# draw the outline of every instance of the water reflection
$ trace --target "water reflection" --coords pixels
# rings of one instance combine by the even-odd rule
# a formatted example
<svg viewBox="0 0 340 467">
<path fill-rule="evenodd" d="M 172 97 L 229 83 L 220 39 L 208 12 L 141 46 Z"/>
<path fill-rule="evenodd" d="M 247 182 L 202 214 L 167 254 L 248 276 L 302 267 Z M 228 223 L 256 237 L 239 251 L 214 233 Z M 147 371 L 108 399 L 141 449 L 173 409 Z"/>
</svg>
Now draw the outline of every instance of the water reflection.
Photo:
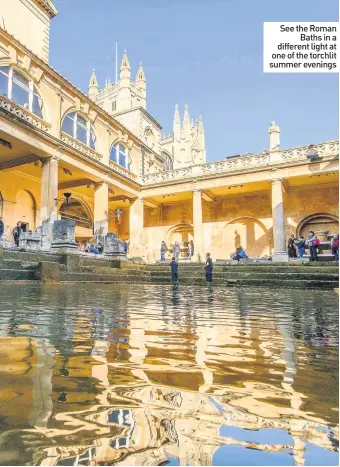
<svg viewBox="0 0 340 467">
<path fill-rule="evenodd" d="M 5 465 L 114 465 L 312 465 L 316 459 L 324 459 L 318 464 L 337 465 L 338 424 L 338 329 L 337 296 L 330 292 L 304 291 L 235 290 L 153 286 L 87 286 L 80 285 L 50 286 L 28 285 L 21 288 L 19 296 L 16 285 L 1 285 L 0 324 L 0 464 Z"/>
</svg>

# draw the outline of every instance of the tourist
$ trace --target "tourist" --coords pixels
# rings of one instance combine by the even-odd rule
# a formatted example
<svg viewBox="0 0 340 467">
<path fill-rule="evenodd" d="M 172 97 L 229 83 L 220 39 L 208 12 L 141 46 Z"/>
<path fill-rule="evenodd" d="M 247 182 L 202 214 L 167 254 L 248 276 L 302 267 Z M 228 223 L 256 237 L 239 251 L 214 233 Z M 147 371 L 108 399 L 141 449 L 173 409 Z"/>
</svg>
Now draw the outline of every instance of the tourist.
<svg viewBox="0 0 340 467">
<path fill-rule="evenodd" d="M 207 253 L 206 256 L 205 272 L 206 276 L 206 280 L 208 284 L 210 284 L 212 283 L 212 279 L 213 265 L 210 253 Z"/>
<path fill-rule="evenodd" d="M 296 246 L 297 240 L 293 234 L 292 234 L 288 241 L 288 254 L 289 258 L 296 258 L 297 256 Z"/>
<path fill-rule="evenodd" d="M 305 251 L 305 240 L 303 236 L 300 236 L 299 241 L 297 243 L 297 248 L 299 253 L 299 257 L 302 258 L 303 258 Z"/>
<path fill-rule="evenodd" d="M 332 238 L 331 243 L 332 254 L 334 257 L 334 261 L 337 262 L 339 261 L 339 234 L 337 234 Z"/>
<path fill-rule="evenodd" d="M 103 247 L 101 243 L 98 243 L 97 248 L 97 249 L 100 255 L 101 254 L 103 253 Z"/>
<path fill-rule="evenodd" d="M 173 251 L 176 263 L 177 261 L 178 263 L 180 252 L 180 246 L 178 241 L 175 241 L 174 248 L 173 246 Z"/>
<path fill-rule="evenodd" d="M 310 252 L 310 257 L 311 261 L 317 261 L 318 259 L 317 246 L 318 246 L 320 242 L 313 231 L 310 231 L 309 235 L 306 242 L 306 246 L 309 248 Z"/>
<path fill-rule="evenodd" d="M 163 240 L 161 243 L 160 254 L 161 252 L 161 261 L 164 262 L 166 261 L 165 257 L 166 253 L 168 250 L 166 243 Z"/>
<path fill-rule="evenodd" d="M 189 244 L 188 245 L 188 257 L 191 258 L 194 254 L 194 245 L 193 240 L 190 240 Z"/>
<path fill-rule="evenodd" d="M 4 224 L 2 220 L 2 217 L 0 217 L 0 240 L 3 235 L 4 231 Z"/>
<path fill-rule="evenodd" d="M 15 228 L 13 229 L 13 233 L 14 241 L 17 247 L 19 247 L 19 241 L 22 231 L 21 226 L 21 222 L 17 222 L 17 224 Z"/>
<path fill-rule="evenodd" d="M 237 260 L 238 262 L 242 259 L 249 259 L 249 258 L 244 250 L 240 245 L 238 248 L 236 248 L 235 252 L 230 255 L 231 259 L 233 260 Z"/>
<path fill-rule="evenodd" d="M 127 240 L 125 239 L 123 243 L 123 246 L 125 254 L 129 253 L 128 252 L 128 245 L 129 247 Z"/>
<path fill-rule="evenodd" d="M 89 252 L 92 253 L 96 254 L 100 254 L 99 250 L 95 247 L 95 245 L 91 243 L 90 245 Z"/>
<path fill-rule="evenodd" d="M 172 275 L 172 279 L 173 285 L 177 285 L 179 284 L 178 275 L 178 264 L 175 259 L 175 257 L 172 257 L 172 261 L 170 263 L 171 271 Z"/>
</svg>

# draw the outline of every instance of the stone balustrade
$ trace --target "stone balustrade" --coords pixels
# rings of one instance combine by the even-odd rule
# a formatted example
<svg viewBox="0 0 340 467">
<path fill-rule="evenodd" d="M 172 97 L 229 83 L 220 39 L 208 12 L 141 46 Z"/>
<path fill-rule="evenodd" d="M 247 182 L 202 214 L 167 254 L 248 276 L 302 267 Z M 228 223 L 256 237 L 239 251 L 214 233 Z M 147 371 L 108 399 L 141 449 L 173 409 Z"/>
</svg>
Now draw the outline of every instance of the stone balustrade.
<svg viewBox="0 0 340 467">
<path fill-rule="evenodd" d="M 76 139 L 75 139 L 69 135 L 63 132 L 61 134 L 61 140 L 66 144 L 72 148 L 75 149 L 84 155 L 91 158 L 96 161 L 101 161 L 102 157 L 102 155 L 98 153 L 85 144 L 82 143 Z"/>
<path fill-rule="evenodd" d="M 112 169 L 117 173 L 124 176 L 125 177 L 130 179 L 131 180 L 136 181 L 137 177 L 134 173 L 130 172 L 129 170 L 122 166 L 111 160 L 110 160 L 109 164 L 111 169 Z"/>
<path fill-rule="evenodd" d="M 271 165 L 277 165 L 285 163 L 288 161 L 295 161 L 301 159 L 306 160 L 310 150 L 313 149 L 318 157 L 336 157 L 339 153 L 339 141 L 331 141 L 324 143 L 316 144 L 311 147 L 306 146 L 277 151 L 264 151 L 258 154 L 249 154 L 231 157 L 224 160 L 163 172 L 145 175 L 142 179 L 143 185 L 149 185 L 194 177 L 198 177 L 210 174 L 226 173 Z"/>
<path fill-rule="evenodd" d="M 4 111 L 9 113 L 15 117 L 16 117 L 25 123 L 27 123 L 45 132 L 49 132 L 51 128 L 51 125 L 42 119 L 38 117 L 29 111 L 25 109 L 11 100 L 0 94 L 0 112 L 3 108 Z"/>
</svg>

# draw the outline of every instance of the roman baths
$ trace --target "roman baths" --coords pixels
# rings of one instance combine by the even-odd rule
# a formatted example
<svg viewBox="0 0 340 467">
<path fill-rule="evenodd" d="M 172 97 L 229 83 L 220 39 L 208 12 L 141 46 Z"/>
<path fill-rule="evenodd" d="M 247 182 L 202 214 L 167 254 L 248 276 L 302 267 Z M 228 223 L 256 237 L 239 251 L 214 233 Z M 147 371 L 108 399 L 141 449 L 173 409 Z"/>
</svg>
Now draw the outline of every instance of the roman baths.
<svg viewBox="0 0 340 467">
<path fill-rule="evenodd" d="M 203 117 L 191 121 L 188 107 L 174 105 L 173 132 L 163 134 L 162 127 L 147 110 L 146 75 L 142 63 L 133 77 L 127 50 L 122 55 L 117 78 L 100 89 L 95 70 L 90 71 L 88 93 L 83 92 L 50 65 L 50 26 L 59 11 L 51 0 L 1 0 L 0 39 L 0 465 L 200 465 L 338 465 L 339 424 L 338 419 L 338 236 L 339 140 L 311 141 L 305 146 L 281 148 L 281 127 L 274 121 L 268 122 L 268 147 L 257 153 L 223 155 L 221 160 L 207 162 Z M 307 239 L 313 231 L 316 241 Z"/>
</svg>

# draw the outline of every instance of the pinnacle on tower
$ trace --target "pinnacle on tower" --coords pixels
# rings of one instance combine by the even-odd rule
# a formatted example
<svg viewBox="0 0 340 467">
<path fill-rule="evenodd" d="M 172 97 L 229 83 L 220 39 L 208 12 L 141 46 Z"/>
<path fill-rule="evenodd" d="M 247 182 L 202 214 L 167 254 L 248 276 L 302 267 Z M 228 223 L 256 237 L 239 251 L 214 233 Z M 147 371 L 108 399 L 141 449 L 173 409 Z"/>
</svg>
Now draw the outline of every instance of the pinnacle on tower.
<svg viewBox="0 0 340 467">
<path fill-rule="evenodd" d="M 174 123 L 179 124 L 180 124 L 180 116 L 178 106 L 178 104 L 176 104 L 175 109 L 174 119 Z"/>
<path fill-rule="evenodd" d="M 128 70 L 130 72 L 131 70 L 127 54 L 126 50 L 124 50 L 124 52 L 120 68 L 120 70 L 121 74 L 123 70 Z"/>
<path fill-rule="evenodd" d="M 93 97 L 97 95 L 99 92 L 99 88 L 98 83 L 95 72 L 95 69 L 93 69 L 89 84 L 89 97 Z"/>
<path fill-rule="evenodd" d="M 202 115 L 200 115 L 199 120 L 199 132 L 202 133 L 204 132 L 203 125 L 203 120 Z"/>
<path fill-rule="evenodd" d="M 138 69 L 136 77 L 136 84 L 143 83 L 141 82 L 146 82 L 146 79 L 145 74 L 143 68 L 142 62 L 141 62 Z"/>
<path fill-rule="evenodd" d="M 183 123 L 184 137 L 188 139 L 190 138 L 190 120 L 189 116 L 188 105 L 186 104 L 184 108 L 184 116 Z"/>
</svg>

